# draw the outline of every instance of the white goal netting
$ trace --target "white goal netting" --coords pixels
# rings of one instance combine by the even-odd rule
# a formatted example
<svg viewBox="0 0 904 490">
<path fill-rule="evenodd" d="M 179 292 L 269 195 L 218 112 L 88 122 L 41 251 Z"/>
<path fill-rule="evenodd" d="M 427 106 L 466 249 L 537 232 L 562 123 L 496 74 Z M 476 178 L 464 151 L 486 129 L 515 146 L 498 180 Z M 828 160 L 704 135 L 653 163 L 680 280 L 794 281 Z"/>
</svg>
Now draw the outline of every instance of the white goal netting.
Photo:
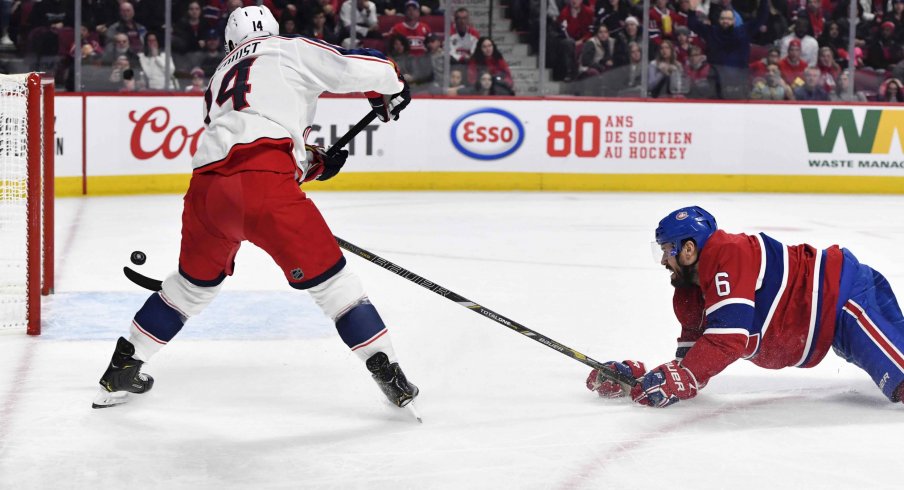
<svg viewBox="0 0 904 490">
<path fill-rule="evenodd" d="M 29 150 L 28 129 L 28 94 L 27 75 L 0 75 L 0 331 L 24 327 L 28 320 L 28 219 L 28 154 Z"/>
</svg>

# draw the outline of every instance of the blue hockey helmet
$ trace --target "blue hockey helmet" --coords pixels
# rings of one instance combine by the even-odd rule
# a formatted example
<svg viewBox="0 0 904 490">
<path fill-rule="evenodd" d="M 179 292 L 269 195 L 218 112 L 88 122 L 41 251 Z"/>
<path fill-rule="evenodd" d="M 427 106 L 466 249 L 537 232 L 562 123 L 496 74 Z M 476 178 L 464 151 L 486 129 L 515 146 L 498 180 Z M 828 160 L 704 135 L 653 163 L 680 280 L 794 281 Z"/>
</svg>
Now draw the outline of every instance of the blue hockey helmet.
<svg viewBox="0 0 904 490">
<path fill-rule="evenodd" d="M 667 243 L 673 243 L 673 251 L 677 253 L 683 241 L 693 238 L 698 250 L 702 250 L 706 242 L 717 229 L 717 224 L 714 216 L 699 206 L 692 206 L 679 209 L 672 212 L 660 221 L 655 231 L 656 244 L 660 246 Z"/>
</svg>

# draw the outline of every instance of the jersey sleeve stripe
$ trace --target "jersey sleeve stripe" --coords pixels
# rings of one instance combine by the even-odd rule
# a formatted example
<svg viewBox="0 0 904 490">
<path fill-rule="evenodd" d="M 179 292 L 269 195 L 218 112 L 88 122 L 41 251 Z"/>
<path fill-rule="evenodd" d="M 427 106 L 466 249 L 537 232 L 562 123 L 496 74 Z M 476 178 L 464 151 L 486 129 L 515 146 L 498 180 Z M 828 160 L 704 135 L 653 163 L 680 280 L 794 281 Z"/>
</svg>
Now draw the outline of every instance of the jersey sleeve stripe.
<svg viewBox="0 0 904 490">
<path fill-rule="evenodd" d="M 808 279 L 812 281 L 811 306 L 807 337 L 801 357 L 794 367 L 799 367 L 804 364 L 811 352 L 816 331 L 818 325 L 817 320 L 819 316 L 818 311 L 821 301 L 821 291 L 820 287 L 822 278 L 822 268 L 825 258 L 824 251 L 816 261 L 815 259 L 813 275 Z"/>
<path fill-rule="evenodd" d="M 707 316 L 713 313 L 717 310 L 728 305 L 736 304 L 740 304 L 747 305 L 754 308 L 754 301 L 744 298 L 728 298 L 726 299 L 714 304 L 706 309 L 705 313 Z"/>
<path fill-rule="evenodd" d="M 754 307 L 746 302 L 736 302 L 724 306 L 714 313 L 707 315 L 706 322 L 707 327 L 719 329 L 728 328 L 742 328 L 750 334 L 755 333 L 755 331 L 748 331 L 747 328 L 753 328 Z"/>
<path fill-rule="evenodd" d="M 787 286 L 789 259 L 787 247 L 764 234 L 760 234 L 766 253 L 766 264 L 764 276 L 764 286 L 756 292 L 756 303 L 762 305 L 770 304 L 765 317 L 755 317 L 754 330 L 761 332 L 764 337 Z"/>
<path fill-rule="evenodd" d="M 757 279 L 756 286 L 755 290 L 759 290 L 762 286 L 763 281 L 765 277 L 767 260 L 765 243 L 761 235 L 757 234 L 755 236 L 757 240 L 760 247 L 761 259 L 760 264 L 760 268 Z"/>
<path fill-rule="evenodd" d="M 364 48 L 358 49 L 346 49 L 315 39 L 303 37 L 291 38 L 291 39 L 301 41 L 328 51 L 340 56 L 368 61 L 373 61 L 391 65 L 392 63 L 383 54 L 378 51 Z"/>
</svg>

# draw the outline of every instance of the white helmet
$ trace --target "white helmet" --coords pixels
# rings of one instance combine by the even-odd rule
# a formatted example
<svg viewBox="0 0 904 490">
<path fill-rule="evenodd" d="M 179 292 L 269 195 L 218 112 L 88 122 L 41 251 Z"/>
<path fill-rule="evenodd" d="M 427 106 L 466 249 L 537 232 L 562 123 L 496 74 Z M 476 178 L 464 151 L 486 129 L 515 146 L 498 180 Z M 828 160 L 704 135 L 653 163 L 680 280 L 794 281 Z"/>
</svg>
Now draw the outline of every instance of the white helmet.
<svg viewBox="0 0 904 490">
<path fill-rule="evenodd" d="M 228 18 L 225 30 L 226 49 L 229 53 L 244 40 L 250 38 L 277 35 L 279 34 L 279 24 L 270 11 L 266 6 L 253 6 L 234 9 Z"/>
</svg>

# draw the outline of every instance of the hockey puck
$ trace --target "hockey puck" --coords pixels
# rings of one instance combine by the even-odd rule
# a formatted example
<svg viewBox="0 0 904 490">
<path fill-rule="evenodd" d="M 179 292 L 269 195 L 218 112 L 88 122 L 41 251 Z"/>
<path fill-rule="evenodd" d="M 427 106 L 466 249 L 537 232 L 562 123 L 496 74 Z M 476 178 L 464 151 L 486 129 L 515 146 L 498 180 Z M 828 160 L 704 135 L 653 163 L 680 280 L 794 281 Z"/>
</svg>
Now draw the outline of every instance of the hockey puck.
<svg viewBox="0 0 904 490">
<path fill-rule="evenodd" d="M 130 258 L 131 262 L 136 265 L 143 265 L 146 261 L 146 256 L 144 252 L 138 251 L 133 251 Z"/>
</svg>

